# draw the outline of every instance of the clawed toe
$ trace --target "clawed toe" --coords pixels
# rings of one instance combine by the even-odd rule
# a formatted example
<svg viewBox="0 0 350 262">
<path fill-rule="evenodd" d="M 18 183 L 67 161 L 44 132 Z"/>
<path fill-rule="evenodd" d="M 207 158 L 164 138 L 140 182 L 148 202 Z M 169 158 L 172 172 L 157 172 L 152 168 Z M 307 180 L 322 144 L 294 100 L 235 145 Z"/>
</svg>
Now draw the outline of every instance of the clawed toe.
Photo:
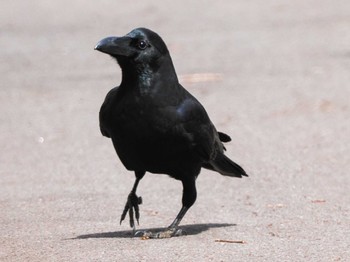
<svg viewBox="0 0 350 262">
<path fill-rule="evenodd" d="M 120 225 L 125 218 L 127 214 L 128 213 L 129 213 L 130 225 L 133 229 L 135 229 L 134 214 L 135 212 L 135 217 L 138 224 L 139 224 L 140 213 L 139 212 L 139 205 L 142 204 L 142 197 L 139 197 L 134 193 L 133 192 L 129 194 L 126 205 L 125 206 L 123 212 L 121 216 L 120 223 Z"/>
<path fill-rule="evenodd" d="M 161 239 L 168 238 L 185 235 L 186 234 L 182 229 L 174 228 L 169 228 L 163 231 L 152 233 L 154 232 L 146 231 L 137 231 L 134 235 L 134 237 L 141 237 L 141 239 Z"/>
</svg>

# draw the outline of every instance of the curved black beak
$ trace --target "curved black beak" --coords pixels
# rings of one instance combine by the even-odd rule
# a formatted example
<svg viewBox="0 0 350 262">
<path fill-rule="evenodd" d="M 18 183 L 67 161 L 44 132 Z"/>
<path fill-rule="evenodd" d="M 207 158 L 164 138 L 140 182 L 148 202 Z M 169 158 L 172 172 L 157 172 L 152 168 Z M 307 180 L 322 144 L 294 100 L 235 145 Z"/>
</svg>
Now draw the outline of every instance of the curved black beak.
<svg viewBox="0 0 350 262">
<path fill-rule="evenodd" d="M 114 56 L 130 56 L 132 53 L 132 48 L 130 47 L 131 39 L 130 37 L 125 36 L 123 37 L 109 37 L 105 38 L 98 42 L 94 49 L 107 54 Z"/>
</svg>

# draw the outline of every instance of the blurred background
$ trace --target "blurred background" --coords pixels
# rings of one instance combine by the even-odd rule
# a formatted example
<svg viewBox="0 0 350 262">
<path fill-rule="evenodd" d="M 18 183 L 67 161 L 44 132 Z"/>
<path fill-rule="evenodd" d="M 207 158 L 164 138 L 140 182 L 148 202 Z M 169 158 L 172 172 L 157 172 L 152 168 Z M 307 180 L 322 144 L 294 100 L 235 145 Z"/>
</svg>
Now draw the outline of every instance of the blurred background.
<svg viewBox="0 0 350 262">
<path fill-rule="evenodd" d="M 345 0 L 267 1 L 127 1 L 13 1 L 0 2 L 0 133 L 0 210 L 0 261 L 76 260 L 87 261 L 147 261 L 157 255 L 155 261 L 167 261 L 176 255 L 179 260 L 265 261 L 269 260 L 346 261 L 350 246 L 349 192 L 350 144 L 350 86 L 350 2 Z M 244 167 L 251 176 L 247 179 L 231 179 L 203 170 L 198 180 L 198 200 L 182 222 L 188 226 L 189 236 L 169 240 L 140 242 L 129 238 L 128 222 L 119 227 L 119 216 L 135 177 L 123 167 L 116 155 L 111 142 L 100 134 L 97 114 L 107 92 L 120 83 L 121 75 L 117 62 L 93 49 L 98 40 L 111 35 L 124 35 L 136 27 L 147 27 L 157 32 L 167 44 L 181 83 L 204 104 L 217 129 L 231 135 L 232 141 L 227 147 L 227 154 Z M 149 174 L 141 182 L 139 192 L 145 200 L 141 208 L 141 228 L 166 227 L 180 209 L 182 187 L 180 183 L 167 177 Z M 245 245 L 215 243 L 217 239 L 245 240 Z M 87 240 L 79 240 L 79 236 L 86 236 Z"/>
</svg>

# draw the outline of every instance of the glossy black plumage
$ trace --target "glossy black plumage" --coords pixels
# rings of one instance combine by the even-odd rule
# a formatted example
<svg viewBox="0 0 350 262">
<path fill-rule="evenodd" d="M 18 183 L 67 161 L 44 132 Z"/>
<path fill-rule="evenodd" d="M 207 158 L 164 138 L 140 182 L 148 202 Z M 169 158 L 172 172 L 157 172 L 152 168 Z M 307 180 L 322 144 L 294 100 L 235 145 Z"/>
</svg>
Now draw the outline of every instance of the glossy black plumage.
<svg viewBox="0 0 350 262">
<path fill-rule="evenodd" d="M 156 33 L 144 28 L 139 28 L 122 37 L 109 37 L 100 41 L 95 48 L 114 57 L 122 68 L 122 81 L 119 87 L 115 87 L 108 93 L 100 111 L 100 128 L 103 135 L 112 139 L 113 144 L 120 159 L 127 169 L 135 172 L 136 180 L 134 187 L 129 196 L 121 220 L 122 221 L 129 212 L 130 224 L 134 228 L 134 212 L 138 222 L 139 214 L 138 206 L 142 199 L 136 196 L 136 189 L 139 182 L 146 172 L 166 174 L 183 182 L 183 189 L 182 209 L 167 231 L 149 235 L 153 237 L 169 237 L 176 234 L 178 225 L 188 209 L 192 206 L 196 199 L 196 192 L 195 181 L 202 167 L 218 172 L 226 176 L 240 177 L 247 176 L 246 172 L 238 165 L 224 155 L 224 147 L 222 143 L 230 141 L 229 136 L 216 130 L 202 105 L 186 90 L 180 85 L 168 50 L 164 42 Z"/>
</svg>

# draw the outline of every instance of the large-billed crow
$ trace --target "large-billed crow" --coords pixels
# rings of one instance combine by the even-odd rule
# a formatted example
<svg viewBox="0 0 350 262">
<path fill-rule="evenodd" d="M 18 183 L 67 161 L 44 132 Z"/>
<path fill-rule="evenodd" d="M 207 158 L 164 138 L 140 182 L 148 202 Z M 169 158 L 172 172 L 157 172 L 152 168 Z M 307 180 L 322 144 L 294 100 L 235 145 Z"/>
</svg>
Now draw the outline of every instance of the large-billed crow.
<svg viewBox="0 0 350 262">
<path fill-rule="evenodd" d="M 139 205 L 142 199 L 136 195 L 137 186 L 146 172 L 161 174 L 166 174 L 182 182 L 183 186 L 182 207 L 172 224 L 166 230 L 157 233 L 143 232 L 144 236 L 159 238 L 177 236 L 179 223 L 189 209 L 194 203 L 197 195 L 195 181 L 202 167 L 215 171 L 225 176 L 238 177 L 247 176 L 246 172 L 237 164 L 224 155 L 224 147 L 222 142 L 227 142 L 231 140 L 229 136 L 216 130 L 202 105 L 179 83 L 168 49 L 159 35 L 147 28 L 136 28 L 126 35 L 121 37 L 109 37 L 102 39 L 94 49 L 110 55 L 116 59 L 122 69 L 122 80 L 120 86 L 112 89 L 107 95 L 101 108 L 99 116 L 101 133 L 105 136 L 111 138 L 116 151 L 121 161 L 128 170 L 135 172 L 136 180 L 127 200 L 120 222 L 122 222 L 129 212 L 130 226 L 135 229 L 134 214 L 139 223 Z"/>
</svg>

